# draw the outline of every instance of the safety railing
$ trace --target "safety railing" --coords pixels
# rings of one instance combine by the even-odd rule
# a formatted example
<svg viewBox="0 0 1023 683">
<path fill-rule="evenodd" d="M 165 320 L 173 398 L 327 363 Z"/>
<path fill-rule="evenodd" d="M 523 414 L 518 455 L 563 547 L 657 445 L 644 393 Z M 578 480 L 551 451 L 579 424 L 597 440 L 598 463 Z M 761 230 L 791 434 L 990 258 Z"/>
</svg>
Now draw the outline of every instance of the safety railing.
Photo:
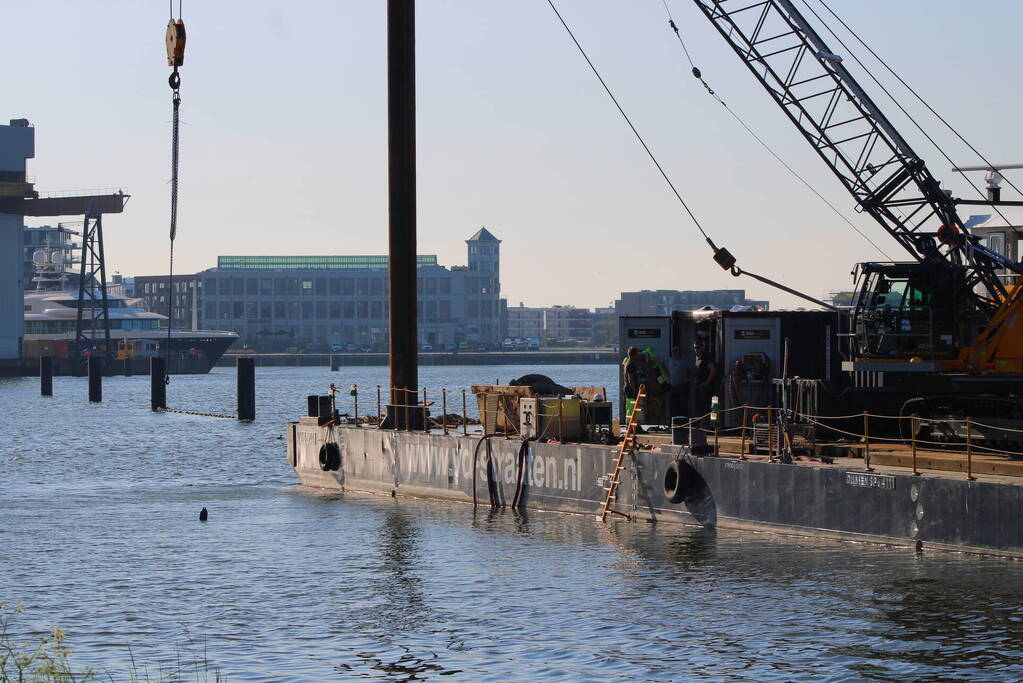
<svg viewBox="0 0 1023 683">
<path fill-rule="evenodd" d="M 866 469 L 873 472 L 872 452 L 885 447 L 900 446 L 910 448 L 912 474 L 920 475 L 918 458 L 920 450 L 929 450 L 949 456 L 961 456 L 965 461 L 965 473 L 968 480 L 976 480 L 973 472 L 975 455 L 992 455 L 1018 459 L 1023 458 L 1023 430 L 982 421 L 972 417 L 923 417 L 917 414 L 895 416 L 864 412 L 833 416 L 824 416 L 770 406 L 742 405 L 710 412 L 673 425 L 681 429 L 698 429 L 715 439 L 714 453 L 719 453 L 719 438 L 733 434 L 739 437 L 739 457 L 746 460 L 751 452 L 747 447 L 752 441 L 750 432 L 765 431 L 768 460 L 775 461 L 784 450 L 790 453 L 794 450 L 794 438 L 802 426 L 811 425 L 809 443 L 810 449 L 832 447 L 861 449 Z M 719 417 L 735 411 L 742 411 L 741 424 L 728 428 L 708 424 L 715 414 Z M 1018 451 L 977 442 L 985 439 L 992 443 L 1020 443 Z M 941 441 L 932 435 L 937 431 L 947 436 Z M 930 429 L 931 439 L 923 434 Z M 890 426 L 893 420 L 896 424 L 894 430 Z"/>
<path fill-rule="evenodd" d="M 812 455 L 830 448 L 861 453 L 867 471 L 874 471 L 872 457 L 878 450 L 897 446 L 910 449 L 912 473 L 919 476 L 919 451 L 927 450 L 964 458 L 966 479 L 974 480 L 974 458 L 980 454 L 1023 458 L 1023 430 L 966 417 L 926 417 L 915 414 L 899 416 L 862 412 L 845 415 L 822 415 L 771 406 L 744 405 L 715 409 L 697 417 L 688 417 L 672 425 L 675 429 L 696 429 L 713 441 L 713 453 L 721 454 L 721 439 L 737 439 L 741 461 L 765 450 L 769 461 L 785 461 L 803 449 Z M 346 393 L 333 386 L 333 410 L 339 424 L 373 428 L 384 424 L 388 409 L 402 412 L 403 420 L 397 420 L 400 430 L 478 436 L 560 443 L 580 440 L 579 418 L 566 414 L 564 398 L 537 398 L 528 424 L 520 424 L 521 404 L 527 397 L 490 392 L 474 393 L 467 389 L 400 389 L 407 398 L 399 403 L 389 403 L 390 389 L 376 384 L 367 392 L 353 384 Z M 732 426 L 725 427 L 728 413 L 741 413 L 741 420 Z M 999 444 L 1019 441 L 1021 449 L 999 448 Z"/>
<path fill-rule="evenodd" d="M 444 387 L 434 391 L 425 386 L 418 389 L 391 388 L 374 384 L 369 390 L 370 396 L 366 397 L 366 390 L 353 383 L 346 391 L 331 383 L 329 392 L 334 423 L 352 426 L 395 428 L 394 424 L 387 422 L 388 409 L 399 417 L 393 421 L 400 431 L 414 431 L 471 434 L 493 434 L 507 439 L 524 438 L 543 441 L 563 442 L 579 435 L 579 417 L 566 415 L 566 398 L 536 398 L 536 409 L 531 411 L 528 425 L 520 425 L 521 403 L 526 397 L 493 392 L 474 393 L 466 389 L 452 390 Z M 405 399 L 392 403 L 390 396 L 401 396 Z"/>
</svg>

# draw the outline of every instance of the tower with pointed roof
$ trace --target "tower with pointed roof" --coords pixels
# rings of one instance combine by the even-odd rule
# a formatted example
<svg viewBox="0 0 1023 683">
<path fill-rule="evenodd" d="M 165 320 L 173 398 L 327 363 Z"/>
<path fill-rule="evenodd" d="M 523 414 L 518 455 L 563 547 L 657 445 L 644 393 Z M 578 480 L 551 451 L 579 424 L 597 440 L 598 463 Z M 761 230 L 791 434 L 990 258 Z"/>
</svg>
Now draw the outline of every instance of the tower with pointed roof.
<svg viewBox="0 0 1023 683">
<path fill-rule="evenodd" d="M 466 281 L 467 327 L 467 336 L 486 342 L 497 341 L 500 334 L 500 240 L 483 226 L 476 233 L 466 240 L 468 253 L 467 262 L 469 272 Z"/>
</svg>

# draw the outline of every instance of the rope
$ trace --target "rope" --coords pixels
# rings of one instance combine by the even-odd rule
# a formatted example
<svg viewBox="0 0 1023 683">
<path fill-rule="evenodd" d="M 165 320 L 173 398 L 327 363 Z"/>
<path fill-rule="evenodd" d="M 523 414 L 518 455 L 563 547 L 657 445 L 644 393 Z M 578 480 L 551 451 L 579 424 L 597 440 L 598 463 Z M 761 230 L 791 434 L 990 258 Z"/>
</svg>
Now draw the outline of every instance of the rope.
<svg viewBox="0 0 1023 683">
<path fill-rule="evenodd" d="M 709 85 L 702 76 L 700 69 L 695 66 L 669 8 L 666 0 L 661 0 L 669 17 L 669 25 L 673 31 L 690 66 L 694 77 L 698 79 L 707 91 L 746 131 L 757 142 L 773 157 L 794 177 L 830 208 L 836 215 L 888 260 L 894 260 L 862 231 L 830 201 L 826 198 L 788 164 L 733 110 L 726 103 Z"/>
<path fill-rule="evenodd" d="M 710 238 L 673 183 L 619 102 L 610 89 L 554 4 L 553 0 L 547 0 L 558 19 L 600 83 L 644 149 L 651 160 L 681 204 L 698 230 L 712 247 L 717 250 Z"/>
</svg>

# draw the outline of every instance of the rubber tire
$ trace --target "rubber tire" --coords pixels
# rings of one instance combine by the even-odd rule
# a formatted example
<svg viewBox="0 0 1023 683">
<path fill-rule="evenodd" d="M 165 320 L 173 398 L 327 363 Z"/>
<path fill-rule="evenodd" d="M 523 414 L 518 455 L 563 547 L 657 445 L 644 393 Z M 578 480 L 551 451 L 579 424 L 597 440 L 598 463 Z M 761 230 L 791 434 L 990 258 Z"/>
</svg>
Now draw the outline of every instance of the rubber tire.
<svg viewBox="0 0 1023 683">
<path fill-rule="evenodd" d="M 679 461 L 675 460 L 668 464 L 665 470 L 663 482 L 664 493 L 670 504 L 676 504 L 680 503 L 684 500 L 686 487 L 684 485 L 682 471 Z"/>
<path fill-rule="evenodd" d="M 336 443 L 328 442 L 321 446 L 318 456 L 319 463 L 321 470 L 326 471 L 338 470 L 340 466 L 340 451 Z"/>
</svg>

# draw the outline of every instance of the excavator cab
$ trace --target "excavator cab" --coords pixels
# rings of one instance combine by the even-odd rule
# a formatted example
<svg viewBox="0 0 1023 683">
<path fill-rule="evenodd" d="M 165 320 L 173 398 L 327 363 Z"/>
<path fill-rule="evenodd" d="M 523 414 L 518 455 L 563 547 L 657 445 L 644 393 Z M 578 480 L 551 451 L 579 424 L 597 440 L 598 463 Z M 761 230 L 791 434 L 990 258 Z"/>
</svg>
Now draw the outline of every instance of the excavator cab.
<svg viewBox="0 0 1023 683">
<path fill-rule="evenodd" d="M 972 308 L 969 304 L 965 269 L 940 262 L 864 263 L 858 265 L 859 280 L 852 324 L 852 357 L 877 360 L 906 361 L 917 358 L 932 361 L 957 358 L 960 348 L 969 345 L 975 333 Z"/>
</svg>

